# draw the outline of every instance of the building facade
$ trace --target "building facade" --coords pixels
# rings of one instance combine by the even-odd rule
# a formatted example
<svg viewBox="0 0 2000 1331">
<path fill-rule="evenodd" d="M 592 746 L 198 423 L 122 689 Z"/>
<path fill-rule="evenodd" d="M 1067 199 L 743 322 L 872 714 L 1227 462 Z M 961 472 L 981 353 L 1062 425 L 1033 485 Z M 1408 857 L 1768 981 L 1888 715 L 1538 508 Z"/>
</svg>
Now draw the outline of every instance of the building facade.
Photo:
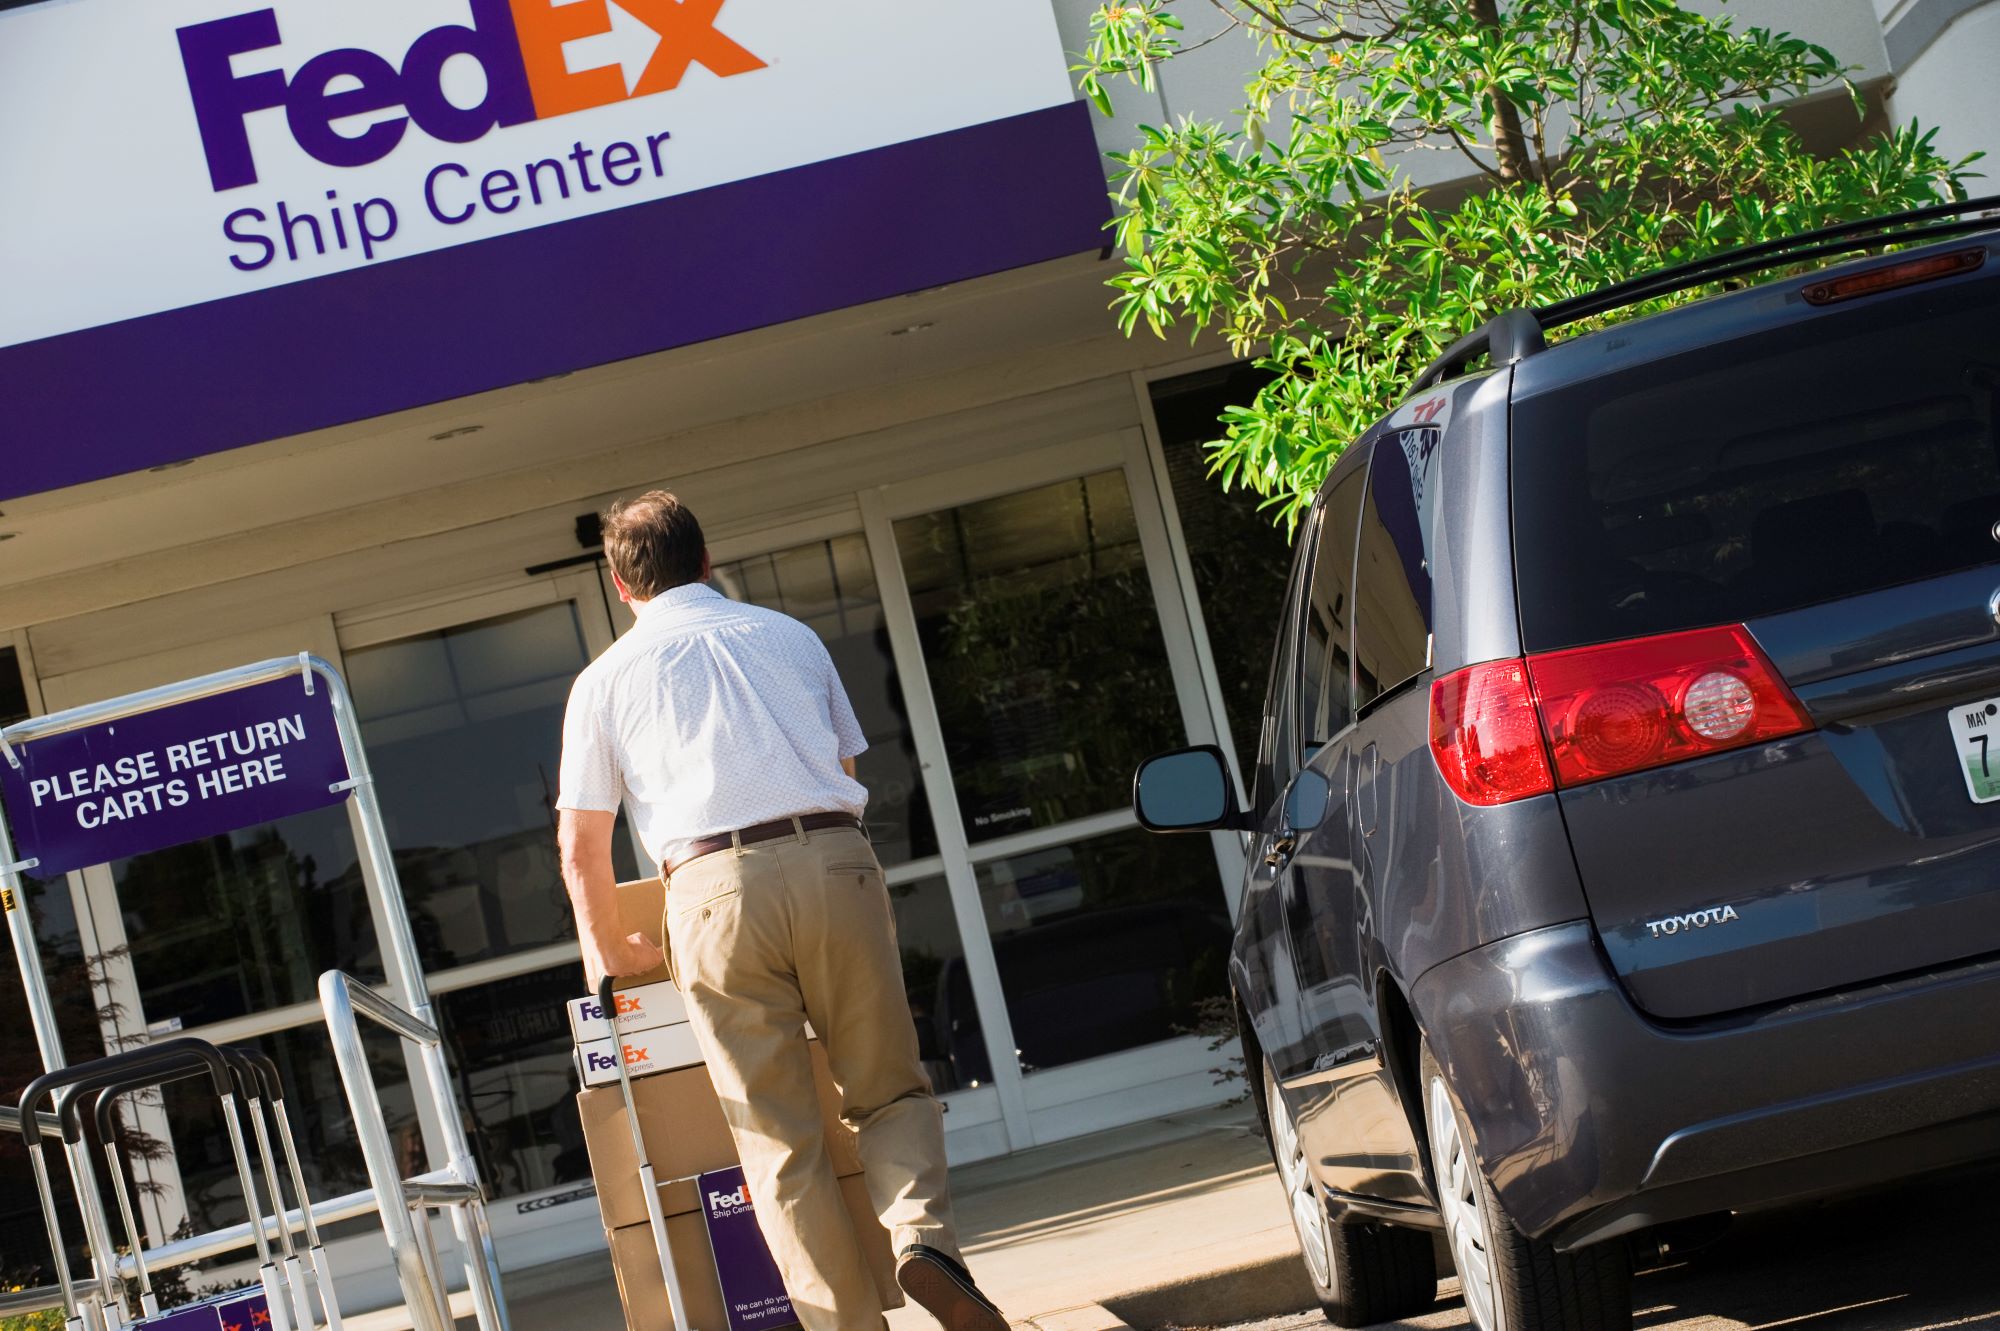
<svg viewBox="0 0 2000 1331">
<path fill-rule="evenodd" d="M 1222 42 L 1175 63 L 1156 92 L 1120 88 L 1108 122 L 1073 100 L 1065 55 L 1088 40 L 1083 0 L 965 9 L 865 0 L 812 15 L 762 4 L 520 0 L 45 2 L 0 6 L 0 717 L 62 708 L 253 660 L 311 650 L 342 668 L 354 695 L 508 1266 L 522 1268 L 598 1247 L 561 1005 L 582 982 L 552 835 L 559 720 L 570 679 L 628 623 L 596 554 L 592 517 L 610 498 L 665 484 L 703 517 L 723 591 L 803 618 L 828 642 L 868 734 L 869 828 L 889 872 L 913 1013 L 958 1161 L 997 1155 L 1225 1098 L 1204 1021 L 1218 996 L 1242 853 L 1234 839 L 1150 839 L 1127 807 L 1135 761 L 1181 743 L 1253 746 L 1286 541 L 1203 477 L 1200 443 L 1256 377 L 1211 348 L 1120 337 L 1107 314 L 1103 156 L 1153 119 L 1229 114 L 1249 53 Z M 320 1197 L 366 1186 L 313 994 L 325 968 L 379 978 L 379 949 L 345 812 L 335 809 L 30 884 L 29 898 L 76 1059 L 172 1030 L 261 1044 L 281 1064 Z M 1767 0 L 1730 6 L 1746 20 L 1807 29 L 1853 62 L 1873 102 L 2000 148 L 1989 69 L 2000 48 L 2000 4 Z M 139 1166 L 153 1238 L 242 1218 L 217 1126 L 197 1099 L 169 1097 L 140 1116 L 163 1149 Z M 23 1167 L 0 1156 L 9 1253 L 40 1243 Z M 391 1113 L 412 1142 L 424 1124 L 392 1090 Z M 377 1262 L 364 1231 L 343 1270 Z M 620 870 L 648 872 L 627 837 Z"/>
</svg>

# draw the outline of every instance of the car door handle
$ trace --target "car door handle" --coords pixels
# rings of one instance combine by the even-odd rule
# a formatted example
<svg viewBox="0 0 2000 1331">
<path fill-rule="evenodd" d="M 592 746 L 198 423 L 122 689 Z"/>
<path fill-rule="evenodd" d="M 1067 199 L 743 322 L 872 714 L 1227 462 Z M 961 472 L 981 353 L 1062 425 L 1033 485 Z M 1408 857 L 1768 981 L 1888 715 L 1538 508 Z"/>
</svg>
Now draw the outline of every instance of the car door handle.
<svg viewBox="0 0 2000 1331">
<path fill-rule="evenodd" d="M 1290 835 L 1281 837 L 1270 844 L 1263 859 L 1266 865 L 1275 868 L 1280 867 L 1289 860 L 1296 847 L 1296 838 Z"/>
</svg>

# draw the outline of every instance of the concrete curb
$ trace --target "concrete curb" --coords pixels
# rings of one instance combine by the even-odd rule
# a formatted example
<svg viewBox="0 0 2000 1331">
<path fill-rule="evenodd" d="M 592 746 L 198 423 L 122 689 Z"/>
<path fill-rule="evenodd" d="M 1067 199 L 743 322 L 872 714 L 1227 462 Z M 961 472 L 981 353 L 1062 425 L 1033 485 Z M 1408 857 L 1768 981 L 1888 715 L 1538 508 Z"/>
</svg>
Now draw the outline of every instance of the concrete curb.
<svg viewBox="0 0 2000 1331">
<path fill-rule="evenodd" d="M 1294 1250 L 1215 1270 L 1206 1271 L 1105 1298 L 1102 1306 L 1126 1325 L 1139 1331 L 1157 1331 L 1169 1327 L 1215 1327 L 1306 1311 L 1316 1307 L 1316 1297 L 1298 1253 Z M 1100 1331 L 1081 1327 L 1062 1331 Z"/>
<path fill-rule="evenodd" d="M 1012 1324 L 1033 1331 L 1134 1331 L 1126 1323 L 1102 1305 L 1093 1303 L 1042 1314 Z"/>
</svg>

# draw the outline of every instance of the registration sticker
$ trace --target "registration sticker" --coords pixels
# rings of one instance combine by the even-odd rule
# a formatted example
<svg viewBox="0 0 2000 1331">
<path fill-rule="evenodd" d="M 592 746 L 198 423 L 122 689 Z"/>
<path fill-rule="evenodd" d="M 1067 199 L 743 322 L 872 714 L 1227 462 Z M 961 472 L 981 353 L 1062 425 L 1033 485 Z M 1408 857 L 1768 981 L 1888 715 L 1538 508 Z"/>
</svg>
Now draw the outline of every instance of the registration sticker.
<svg viewBox="0 0 2000 1331">
<path fill-rule="evenodd" d="M 1971 799 L 1979 804 L 2000 800 L 2000 698 L 1955 708 L 1949 714 L 1951 728 Z"/>
</svg>

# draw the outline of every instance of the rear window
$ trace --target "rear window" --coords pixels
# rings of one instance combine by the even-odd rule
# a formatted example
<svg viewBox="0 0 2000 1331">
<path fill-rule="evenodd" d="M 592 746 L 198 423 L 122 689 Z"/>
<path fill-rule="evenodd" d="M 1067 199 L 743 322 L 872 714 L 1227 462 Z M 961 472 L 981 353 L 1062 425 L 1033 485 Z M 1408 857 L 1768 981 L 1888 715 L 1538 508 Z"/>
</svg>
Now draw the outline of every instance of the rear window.
<svg viewBox="0 0 2000 1331">
<path fill-rule="evenodd" d="M 1995 426 L 2000 400 L 2000 283 L 1984 281 L 1923 290 L 1810 318 L 1783 330 L 1716 346 L 1522 400 L 1514 406 L 1512 457 L 1517 569 L 1526 647 L 1538 651 L 1748 619 L 2000 560 L 2000 469 Z"/>
</svg>

